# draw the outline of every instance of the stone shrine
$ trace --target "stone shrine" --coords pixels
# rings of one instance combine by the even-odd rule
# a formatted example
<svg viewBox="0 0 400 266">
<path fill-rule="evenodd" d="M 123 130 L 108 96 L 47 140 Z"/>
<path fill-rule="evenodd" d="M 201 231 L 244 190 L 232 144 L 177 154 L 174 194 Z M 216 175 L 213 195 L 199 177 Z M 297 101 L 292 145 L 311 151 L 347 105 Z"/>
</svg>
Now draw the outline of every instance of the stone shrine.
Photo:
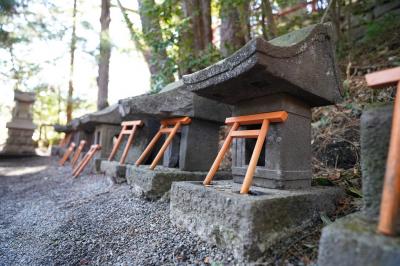
<svg viewBox="0 0 400 266">
<path fill-rule="evenodd" d="M 33 124 L 32 111 L 32 106 L 35 101 L 35 94 L 28 92 L 23 92 L 15 89 L 14 94 L 15 105 L 12 112 L 12 120 L 5 125 L 8 129 L 8 137 L 5 145 L 1 153 L 2 154 L 12 156 L 16 156 L 35 155 L 35 147 L 32 138 L 33 133 L 36 128 L 36 124 Z"/>
<path fill-rule="evenodd" d="M 135 188 L 138 194 L 150 199 L 157 199 L 164 195 L 170 188 L 172 181 L 191 180 L 201 180 L 212 161 L 218 150 L 219 130 L 225 117 L 231 114 L 231 106 L 204 98 L 196 95 L 187 90 L 182 81 L 177 81 L 166 86 L 160 93 L 151 95 L 146 95 L 125 99 L 120 101 L 121 111 L 124 120 L 147 119 L 154 119 L 158 121 L 162 119 L 178 117 L 191 117 L 191 123 L 187 125 L 183 125 L 180 132 L 176 135 L 164 154 L 162 165 L 158 166 L 152 171 L 147 165 L 136 166 L 128 165 L 126 172 L 127 180 L 130 185 Z M 225 178 L 231 178 L 230 174 L 221 174 Z M 157 153 L 159 148 L 152 149 Z M 145 164 L 152 163 L 149 159 Z"/>
<path fill-rule="evenodd" d="M 262 258 L 274 245 L 309 226 L 318 218 L 320 212 L 332 213 L 335 209 L 335 204 L 342 195 L 341 189 L 324 187 L 311 187 L 311 107 L 333 104 L 341 99 L 341 82 L 335 60 L 334 50 L 330 25 L 322 25 L 318 24 L 290 33 L 269 41 L 259 38 L 254 39 L 228 58 L 197 72 L 182 77 L 187 89 L 201 96 L 224 103 L 233 105 L 233 116 L 252 115 L 280 111 L 288 112 L 288 117 L 284 123 L 271 123 L 255 172 L 250 194 L 240 195 L 239 190 L 255 145 L 254 139 L 242 139 L 234 140 L 232 150 L 234 182 L 218 181 L 206 186 L 199 182 L 184 182 L 174 183 L 171 192 L 171 220 L 175 225 L 183 227 L 199 235 L 205 240 L 232 250 L 238 260 L 250 262 Z M 249 131 L 257 128 L 245 126 Z"/>
<path fill-rule="evenodd" d="M 347 265 L 351 266 L 358 265 L 400 265 L 400 222 L 398 220 L 397 237 L 391 237 L 385 236 L 376 232 L 379 215 L 383 184 L 390 137 L 393 110 L 392 106 L 383 106 L 379 107 L 371 107 L 364 111 L 361 117 L 361 157 L 363 204 L 362 211 L 347 216 L 337 220 L 323 229 L 320 241 L 320 245 L 318 259 L 318 265 L 324 266 L 337 265 Z"/>
</svg>

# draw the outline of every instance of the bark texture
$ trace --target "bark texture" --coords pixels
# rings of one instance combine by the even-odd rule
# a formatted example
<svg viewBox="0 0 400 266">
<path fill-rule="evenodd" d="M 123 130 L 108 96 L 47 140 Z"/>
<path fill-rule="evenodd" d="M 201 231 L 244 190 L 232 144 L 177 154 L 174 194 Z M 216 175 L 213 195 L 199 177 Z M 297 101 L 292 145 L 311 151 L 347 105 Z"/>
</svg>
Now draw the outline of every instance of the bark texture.
<svg viewBox="0 0 400 266">
<path fill-rule="evenodd" d="M 99 67 L 97 83 L 98 83 L 98 88 L 97 109 L 102 110 L 108 106 L 108 94 L 109 72 L 109 66 L 111 54 L 111 44 L 109 34 L 109 26 L 111 21 L 110 14 L 110 0 L 102 0 L 101 5 L 101 14 L 100 21 L 101 25 L 100 42 L 100 50 Z"/>
<path fill-rule="evenodd" d="M 72 120 L 73 104 L 73 94 L 74 88 L 73 84 L 74 62 L 74 58 L 76 47 L 76 22 L 77 4 L 77 0 L 74 0 L 73 13 L 72 17 L 73 21 L 72 33 L 71 37 L 70 50 L 70 65 L 69 84 L 66 109 L 67 119 L 67 123 L 71 121 Z"/>
<path fill-rule="evenodd" d="M 229 56 L 233 52 L 243 46 L 246 42 L 250 40 L 249 21 L 249 1 L 243 1 L 239 3 L 225 2 L 222 1 L 221 4 L 220 14 L 221 20 L 221 29 L 220 27 L 221 35 L 221 52 L 224 57 Z"/>
</svg>

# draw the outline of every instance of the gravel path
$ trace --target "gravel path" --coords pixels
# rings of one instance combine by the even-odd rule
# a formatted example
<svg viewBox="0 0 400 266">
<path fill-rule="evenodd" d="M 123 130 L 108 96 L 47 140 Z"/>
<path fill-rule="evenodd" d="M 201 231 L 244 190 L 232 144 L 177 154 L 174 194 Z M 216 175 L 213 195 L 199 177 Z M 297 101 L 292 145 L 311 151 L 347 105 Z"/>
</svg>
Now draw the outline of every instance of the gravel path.
<svg viewBox="0 0 400 266">
<path fill-rule="evenodd" d="M 233 256 L 225 251 L 209 245 L 190 233 L 171 226 L 169 219 L 169 204 L 161 202 L 148 202 L 134 197 L 128 185 L 114 185 L 110 179 L 101 175 L 84 175 L 74 180 L 70 175 L 70 166 L 59 167 L 54 158 L 46 157 L 17 159 L 0 159 L 0 265 L 10 265 L 77 264 L 81 265 L 90 264 L 158 265 L 163 264 L 202 264 L 215 262 L 229 264 L 233 262 Z"/>
</svg>

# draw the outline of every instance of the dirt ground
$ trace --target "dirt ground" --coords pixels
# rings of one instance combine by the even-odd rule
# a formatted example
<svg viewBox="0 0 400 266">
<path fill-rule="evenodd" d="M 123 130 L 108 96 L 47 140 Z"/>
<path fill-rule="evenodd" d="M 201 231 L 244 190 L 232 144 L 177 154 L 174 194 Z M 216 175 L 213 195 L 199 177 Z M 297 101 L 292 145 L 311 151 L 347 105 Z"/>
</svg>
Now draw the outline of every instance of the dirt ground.
<svg viewBox="0 0 400 266">
<path fill-rule="evenodd" d="M 85 174 L 77 178 L 72 178 L 70 166 L 59 167 L 55 158 L 47 157 L 32 157 L 28 158 L 0 159 L 0 265 L 41 265 L 45 264 L 90 265 L 116 264 L 131 265 L 179 265 L 196 264 L 229 265 L 237 263 L 230 252 L 206 243 L 190 233 L 172 226 L 169 220 L 169 203 L 161 201 L 150 202 L 134 197 L 128 184 L 114 184 L 111 179 L 103 175 Z M 321 217 L 321 221 L 298 235 L 271 252 L 270 263 L 276 265 L 313 265 L 317 256 L 320 233 L 323 225 L 345 214 L 355 211 L 353 201 L 350 199 L 342 204 L 334 217 Z"/>
</svg>

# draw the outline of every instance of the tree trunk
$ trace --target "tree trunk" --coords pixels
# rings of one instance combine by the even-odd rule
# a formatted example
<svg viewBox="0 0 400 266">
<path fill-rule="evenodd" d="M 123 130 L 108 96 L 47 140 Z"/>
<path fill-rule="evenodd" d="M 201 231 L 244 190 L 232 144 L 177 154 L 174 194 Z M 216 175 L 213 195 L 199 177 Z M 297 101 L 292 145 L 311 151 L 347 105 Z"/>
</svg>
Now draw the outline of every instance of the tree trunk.
<svg viewBox="0 0 400 266">
<path fill-rule="evenodd" d="M 109 27 L 111 19 L 110 16 L 110 0 L 102 0 L 101 5 L 101 14 L 100 21 L 101 25 L 100 42 L 100 52 L 99 67 L 97 83 L 98 83 L 98 88 L 97 109 L 102 110 L 108 106 L 108 93 L 109 71 L 109 67 L 111 52 L 111 44 L 109 34 Z"/>
<path fill-rule="evenodd" d="M 183 18 L 188 18 L 190 19 L 187 27 L 180 32 L 180 40 L 179 51 L 183 62 L 187 62 L 191 60 L 191 58 L 200 58 L 212 43 L 212 37 L 213 39 L 211 24 L 211 0 L 184 0 L 182 2 Z M 192 68 L 185 66 L 187 64 L 179 64 L 179 76 L 193 72 Z"/>
<path fill-rule="evenodd" d="M 242 25 L 241 20 L 241 15 L 241 8 L 230 2 L 226 1 L 227 2 L 221 1 L 220 15 L 221 19 L 220 35 L 221 47 L 221 52 L 224 57 L 229 56 L 233 52 L 243 46 L 246 42 L 247 37 Z"/>
<path fill-rule="evenodd" d="M 269 39 L 275 38 L 277 35 L 277 29 L 274 17 L 272 12 L 272 8 L 271 4 L 269 0 L 263 0 L 262 3 L 262 11 L 263 15 L 265 14 L 266 19 L 267 17 L 268 28 L 267 26 L 268 32 L 268 34 L 265 33 L 264 36 L 267 35 L 268 35 Z M 265 30 L 265 25 L 263 25 L 263 30 Z"/>
<path fill-rule="evenodd" d="M 69 86 L 67 100 L 66 112 L 67 116 L 67 123 L 71 121 L 72 120 L 73 102 L 73 93 L 74 89 L 73 85 L 74 63 L 74 58 L 76 47 L 76 22 L 77 4 L 77 0 L 74 0 L 73 13 L 73 23 L 71 40 L 70 47 L 70 67 L 69 82 Z"/>
<path fill-rule="evenodd" d="M 162 30 L 160 24 L 160 20 L 159 13 L 153 8 L 157 5 L 154 0 L 138 0 L 139 11 L 142 27 L 142 31 L 147 48 L 142 51 L 144 57 L 149 67 L 151 77 L 152 91 L 156 92 L 159 91 L 162 87 L 170 82 L 174 81 L 173 72 L 164 70 L 169 60 L 166 49 L 163 44 L 164 42 L 162 34 Z"/>
</svg>

